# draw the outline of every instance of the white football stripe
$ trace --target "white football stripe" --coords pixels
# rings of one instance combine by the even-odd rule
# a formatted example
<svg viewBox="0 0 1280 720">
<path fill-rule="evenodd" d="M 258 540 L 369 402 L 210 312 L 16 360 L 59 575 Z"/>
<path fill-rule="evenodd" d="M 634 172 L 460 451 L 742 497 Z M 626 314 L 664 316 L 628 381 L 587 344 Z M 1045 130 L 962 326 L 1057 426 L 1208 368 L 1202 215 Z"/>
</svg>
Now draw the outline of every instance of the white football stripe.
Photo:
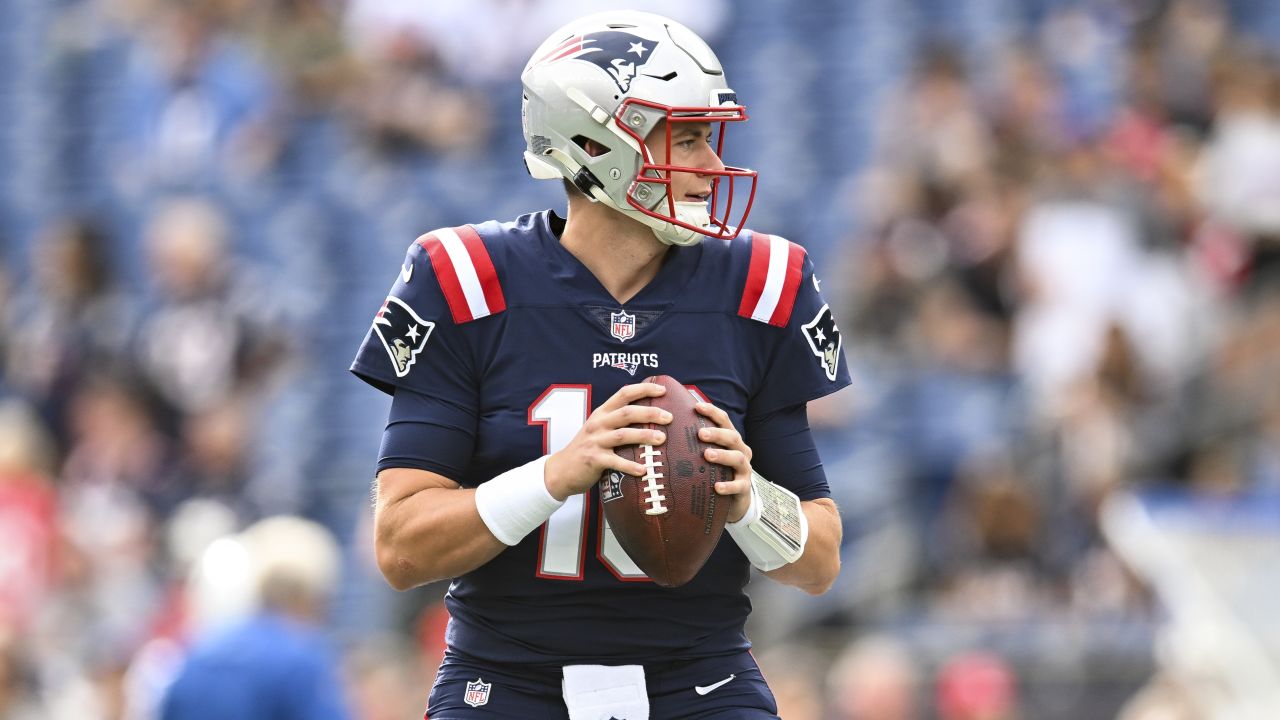
<svg viewBox="0 0 1280 720">
<path fill-rule="evenodd" d="M 491 314 L 485 298 L 484 293 L 472 260 L 462 240 L 452 228 L 445 228 L 435 232 L 445 249 L 456 273 L 473 319 L 477 319 Z"/>
<path fill-rule="evenodd" d="M 760 297 L 752 314 L 752 318 L 764 322 L 768 322 L 772 316 L 779 302 L 786 277 L 789 251 L 789 243 L 781 238 L 769 236 L 769 258 L 765 284 Z"/>
</svg>

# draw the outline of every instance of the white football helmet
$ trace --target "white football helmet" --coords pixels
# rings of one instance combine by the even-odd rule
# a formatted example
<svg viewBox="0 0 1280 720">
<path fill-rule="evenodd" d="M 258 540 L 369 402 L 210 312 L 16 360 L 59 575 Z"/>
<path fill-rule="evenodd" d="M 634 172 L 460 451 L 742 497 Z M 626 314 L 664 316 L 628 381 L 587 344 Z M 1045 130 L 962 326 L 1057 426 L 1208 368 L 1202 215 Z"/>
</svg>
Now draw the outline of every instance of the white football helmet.
<svg viewBox="0 0 1280 720">
<path fill-rule="evenodd" d="M 655 14 L 633 11 L 597 13 L 574 21 L 555 31 L 534 53 L 522 73 L 523 94 L 522 123 L 527 146 L 525 161 L 531 176 L 540 179 L 567 178 L 588 196 L 651 227 L 658 238 L 668 244 L 692 245 L 707 237 L 726 239 L 736 237 L 754 201 L 757 172 L 729 166 L 721 170 L 687 168 L 655 163 L 644 140 L 659 123 L 666 121 L 667 158 L 670 154 L 673 122 L 718 122 L 716 153 L 723 157 L 725 123 L 747 120 L 747 114 L 725 82 L 722 66 L 707 44 L 685 26 Z M 711 203 L 676 201 L 668 191 L 672 171 L 713 176 Z M 733 224 L 734 181 L 749 178 L 750 188 L 740 188 L 746 197 Z M 608 150 L 591 157 L 580 144 L 588 138 Z M 726 207 L 716 213 L 721 199 Z"/>
</svg>

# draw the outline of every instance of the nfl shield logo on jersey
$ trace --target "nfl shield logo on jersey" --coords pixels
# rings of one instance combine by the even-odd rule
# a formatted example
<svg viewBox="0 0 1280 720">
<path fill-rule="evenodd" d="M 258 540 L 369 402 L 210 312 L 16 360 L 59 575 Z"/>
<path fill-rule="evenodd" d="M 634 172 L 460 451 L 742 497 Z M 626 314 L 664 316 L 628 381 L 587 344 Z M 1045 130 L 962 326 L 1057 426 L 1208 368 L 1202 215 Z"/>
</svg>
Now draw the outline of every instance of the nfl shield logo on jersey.
<svg viewBox="0 0 1280 720">
<path fill-rule="evenodd" d="M 611 313 L 610 317 L 611 321 L 610 325 L 611 335 L 620 341 L 623 342 L 634 337 L 636 329 L 635 315 L 628 314 L 624 309 L 620 311 Z"/>
<path fill-rule="evenodd" d="M 476 680 L 467 682 L 464 700 L 467 704 L 473 707 L 479 707 L 488 703 L 492 683 L 484 683 L 481 677 Z"/>
</svg>

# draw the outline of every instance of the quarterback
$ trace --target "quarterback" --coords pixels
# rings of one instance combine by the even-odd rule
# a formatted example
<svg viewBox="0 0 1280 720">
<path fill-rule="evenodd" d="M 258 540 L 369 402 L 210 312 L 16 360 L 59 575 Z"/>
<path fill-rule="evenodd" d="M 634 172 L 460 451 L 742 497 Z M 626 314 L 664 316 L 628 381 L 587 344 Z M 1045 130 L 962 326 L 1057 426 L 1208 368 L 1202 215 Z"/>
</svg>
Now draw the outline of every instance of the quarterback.
<svg viewBox="0 0 1280 720">
<path fill-rule="evenodd" d="M 688 718 L 776 718 L 776 703 L 750 652 L 744 627 L 751 606 L 743 590 L 754 566 L 773 580 L 816 594 L 827 591 L 839 573 L 840 520 L 808 428 L 806 403 L 849 384 L 839 329 L 822 297 L 805 250 L 781 237 L 743 227 L 754 196 L 757 172 L 724 165 L 725 128 L 747 119 L 714 54 L 698 36 L 670 19 L 640 12 L 613 12 L 584 17 L 557 30 L 536 50 L 522 73 L 525 162 L 533 178 L 562 181 L 569 196 L 565 218 L 547 209 L 517 218 L 437 229 L 415 240 L 351 367 L 355 375 L 394 397 L 376 469 L 376 559 L 389 584 L 400 589 L 449 578 L 447 652 L 426 704 L 430 720 L 474 718 L 628 720 Z M 671 422 L 662 409 L 634 404 L 665 389 L 638 379 L 668 374 L 686 385 L 713 426 L 701 429 L 708 459 L 734 469 L 715 489 L 729 504 L 727 531 L 696 578 L 680 587 L 660 588 L 623 552 L 603 516 L 597 484 L 609 470 L 641 476 L 645 468 L 614 453 L 614 447 L 662 442 L 663 432 L 630 425 Z"/>
</svg>

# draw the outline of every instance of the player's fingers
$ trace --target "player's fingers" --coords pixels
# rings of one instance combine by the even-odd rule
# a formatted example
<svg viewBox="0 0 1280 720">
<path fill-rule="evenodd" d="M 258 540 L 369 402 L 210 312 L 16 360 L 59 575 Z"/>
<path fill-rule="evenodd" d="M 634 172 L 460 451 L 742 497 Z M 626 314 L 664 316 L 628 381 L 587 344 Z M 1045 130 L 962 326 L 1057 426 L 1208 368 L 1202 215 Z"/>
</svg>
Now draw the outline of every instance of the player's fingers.
<svg viewBox="0 0 1280 720">
<path fill-rule="evenodd" d="M 702 441 L 718 445 L 724 448 L 746 452 L 746 446 L 739 433 L 734 429 L 727 429 L 715 427 L 707 427 L 699 430 L 699 437 Z"/>
<path fill-rule="evenodd" d="M 603 447 L 614 448 L 629 445 L 657 445 L 665 442 L 665 433 L 653 430 L 625 427 L 617 428 L 602 435 L 600 442 Z"/>
<path fill-rule="evenodd" d="M 605 471 L 614 470 L 636 477 L 643 477 L 646 473 L 646 469 L 644 465 L 633 461 L 628 460 L 614 453 L 610 452 L 602 456 L 600 464 Z"/>
<path fill-rule="evenodd" d="M 621 388 L 601 405 L 599 409 L 609 412 L 630 404 L 635 401 L 647 397 L 657 397 L 665 394 L 666 390 L 664 386 L 654 383 L 635 383 Z"/>
<path fill-rule="evenodd" d="M 672 419 L 671 413 L 660 408 L 648 406 L 629 405 L 610 412 L 603 420 L 608 427 L 619 427 L 637 424 L 669 424 Z"/>
<path fill-rule="evenodd" d="M 723 481 L 715 483 L 715 490 L 717 494 L 731 496 L 750 492 L 751 486 L 749 477 L 727 481 Z"/>
<path fill-rule="evenodd" d="M 735 469 L 735 476 L 749 475 L 751 470 L 749 461 L 742 451 L 713 448 L 709 448 L 704 451 L 704 456 L 708 461 L 727 466 Z"/>
<path fill-rule="evenodd" d="M 753 452 L 734 427 L 728 428 L 702 428 L 699 432 L 699 438 L 704 441 L 719 445 L 727 449 L 738 450 L 744 454 L 748 462 L 753 458 Z"/>
<path fill-rule="evenodd" d="M 695 406 L 695 410 L 704 416 L 709 418 L 718 426 L 722 428 L 733 428 L 732 423 L 725 411 L 710 403 L 698 402 Z"/>
<path fill-rule="evenodd" d="M 607 412 L 603 406 L 593 413 L 583 425 L 583 432 L 591 434 L 599 432 L 607 432 L 617 428 L 640 424 L 668 424 L 673 419 L 669 412 L 657 407 L 628 405 Z"/>
</svg>

